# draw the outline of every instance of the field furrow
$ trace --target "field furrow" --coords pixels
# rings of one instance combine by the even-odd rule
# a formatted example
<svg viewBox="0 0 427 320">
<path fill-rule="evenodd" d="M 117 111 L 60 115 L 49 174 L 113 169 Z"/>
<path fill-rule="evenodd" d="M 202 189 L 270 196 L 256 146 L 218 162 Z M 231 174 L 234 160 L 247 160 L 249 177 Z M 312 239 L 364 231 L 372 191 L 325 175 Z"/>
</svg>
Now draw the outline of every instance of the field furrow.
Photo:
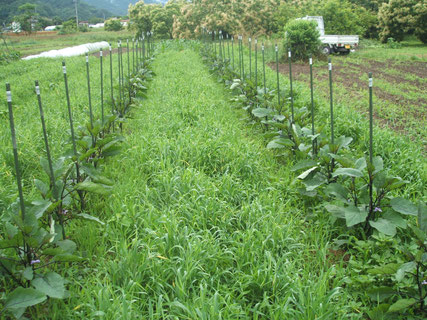
<svg viewBox="0 0 427 320">
<path fill-rule="evenodd" d="M 353 305 L 342 288 L 345 268 L 334 266 L 343 264 L 343 253 L 327 251 L 328 231 L 320 221 L 310 224 L 305 220 L 292 184 L 289 168 L 279 162 L 267 151 L 253 128 L 241 121 L 242 111 L 231 108 L 228 95 L 202 64 L 200 57 L 192 50 L 168 50 L 157 57 L 154 68 L 157 75 L 151 86 L 147 99 L 134 113 L 134 117 L 125 127 L 130 134 L 124 154 L 112 162 L 112 178 L 118 181 L 108 202 L 102 218 L 109 224 L 101 235 L 95 235 L 89 227 L 82 231 L 84 241 L 79 244 L 93 258 L 92 267 L 79 283 L 72 284 L 81 287 L 81 295 L 68 302 L 69 318 L 93 317 L 101 313 L 108 319 L 144 319 L 148 318 L 177 319 L 251 319 L 255 318 L 282 319 L 342 319 Z"/>
</svg>

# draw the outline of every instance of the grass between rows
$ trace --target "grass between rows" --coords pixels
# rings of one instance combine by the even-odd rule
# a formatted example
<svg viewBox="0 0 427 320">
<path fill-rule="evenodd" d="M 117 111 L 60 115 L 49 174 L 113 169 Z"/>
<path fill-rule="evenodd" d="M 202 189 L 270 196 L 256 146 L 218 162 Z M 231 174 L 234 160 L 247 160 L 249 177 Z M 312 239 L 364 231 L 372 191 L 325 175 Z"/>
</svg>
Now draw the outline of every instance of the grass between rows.
<svg viewBox="0 0 427 320">
<path fill-rule="evenodd" d="M 329 230 L 320 221 L 308 224 L 293 189 L 289 166 L 280 163 L 265 148 L 256 128 L 249 128 L 240 119 L 244 113 L 230 108 L 229 97 L 202 64 L 199 56 L 192 50 L 170 50 L 157 56 L 154 68 L 157 75 L 151 86 L 148 99 L 134 113 L 134 118 L 125 127 L 129 134 L 125 152 L 109 165 L 111 178 L 117 181 L 112 196 L 107 199 L 99 199 L 93 209 L 100 212 L 107 225 L 105 230 L 91 225 L 76 226 L 78 246 L 88 259 L 87 268 L 72 268 L 71 297 L 68 301 L 51 301 L 48 317 L 75 319 L 101 317 L 109 319 L 140 319 L 151 318 L 174 319 L 285 319 L 348 319 L 352 308 L 351 298 L 342 286 L 346 276 L 341 259 L 331 256 L 328 251 Z M 35 313 L 42 318 L 44 310 L 40 307 Z"/>
<path fill-rule="evenodd" d="M 64 301 L 51 300 L 48 305 L 35 307 L 32 315 L 37 318 L 74 319 L 103 317 L 109 319 L 169 318 L 174 319 L 240 318 L 339 319 L 360 318 L 360 304 L 344 286 L 351 274 L 339 254 L 329 251 L 328 243 L 334 230 L 322 217 L 315 221 L 307 219 L 310 214 L 298 200 L 289 168 L 291 164 L 281 162 L 266 148 L 258 127 L 248 127 L 243 111 L 232 109 L 228 101 L 230 97 L 214 77 L 210 76 L 193 50 L 171 50 L 158 55 L 154 68 L 157 75 L 148 94 L 149 98 L 134 113 L 134 119 L 125 124 L 128 138 L 124 153 L 107 166 L 106 170 L 117 183 L 111 197 L 97 200 L 91 209 L 107 223 L 106 229 L 95 225 L 76 223 L 72 228 L 80 250 L 88 260 L 83 266 L 67 267 L 58 266 L 57 272 L 68 274 L 71 298 Z M 18 129 L 27 191 L 38 169 L 37 160 L 42 153 L 42 142 L 32 135 L 40 130 L 31 79 L 22 79 L 22 73 L 44 79 L 46 111 L 55 153 L 59 154 L 67 138 L 65 101 L 63 97 L 59 60 L 20 61 L 9 67 L 1 79 L 10 81 L 15 91 Z M 405 192 L 410 198 L 423 198 L 426 169 L 419 146 L 376 127 L 376 151 L 384 157 L 391 171 L 412 182 Z M 337 133 L 352 136 L 364 146 L 367 140 L 367 123 L 350 105 L 337 103 Z M 4 156 L 0 172 L 0 210 L 13 200 L 9 190 L 14 189 L 8 154 L 10 145 L 5 112 L 1 111 L 0 141 Z M 73 104 L 81 122 L 87 115 L 83 57 L 69 59 L 70 69 L 75 71 Z M 302 104 L 308 103 L 309 93 L 304 84 L 295 84 Z M 327 118 L 327 104 L 317 100 L 318 118 Z M 267 86 L 274 87 L 276 73 L 267 68 Z M 286 88 L 286 78 L 281 77 L 281 84 Z M 94 69 L 94 83 L 100 77 Z"/>
</svg>

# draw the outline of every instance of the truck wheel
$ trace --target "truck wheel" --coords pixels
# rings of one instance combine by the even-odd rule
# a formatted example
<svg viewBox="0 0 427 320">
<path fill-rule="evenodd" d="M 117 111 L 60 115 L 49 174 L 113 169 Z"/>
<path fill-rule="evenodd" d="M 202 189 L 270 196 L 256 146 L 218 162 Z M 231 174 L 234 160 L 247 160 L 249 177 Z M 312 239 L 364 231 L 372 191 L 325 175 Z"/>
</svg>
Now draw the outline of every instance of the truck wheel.
<svg viewBox="0 0 427 320">
<path fill-rule="evenodd" d="M 327 55 L 331 54 L 332 51 L 330 47 L 328 46 L 324 46 L 322 50 L 323 54 Z"/>
</svg>

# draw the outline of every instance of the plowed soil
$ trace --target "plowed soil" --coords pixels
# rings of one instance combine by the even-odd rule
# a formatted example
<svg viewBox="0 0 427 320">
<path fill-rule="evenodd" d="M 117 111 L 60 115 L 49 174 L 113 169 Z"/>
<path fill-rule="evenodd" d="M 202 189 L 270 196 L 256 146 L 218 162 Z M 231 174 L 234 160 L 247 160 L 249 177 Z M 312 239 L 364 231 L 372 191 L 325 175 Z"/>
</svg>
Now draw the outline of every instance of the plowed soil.
<svg viewBox="0 0 427 320">
<path fill-rule="evenodd" d="M 389 60 L 385 61 L 364 60 L 363 64 L 339 59 L 336 59 L 333 64 L 333 74 L 334 86 L 340 86 L 345 88 L 345 96 L 339 96 L 339 93 L 334 93 L 336 99 L 362 98 L 366 96 L 367 84 L 367 76 L 370 71 L 374 76 L 374 96 L 386 104 L 388 103 L 403 109 L 405 109 L 404 116 L 400 118 L 398 123 L 381 115 L 378 112 L 374 115 L 379 122 L 402 134 L 408 134 L 407 125 L 413 125 L 414 121 L 419 122 L 422 127 L 425 126 L 425 122 L 427 111 L 427 82 L 425 81 L 427 76 L 427 62 L 409 61 L 402 62 Z M 328 86 L 328 74 L 326 66 L 313 66 L 313 72 L 315 85 L 321 88 Z M 309 82 L 309 64 L 293 63 L 292 68 L 293 78 L 298 81 Z M 279 64 L 279 70 L 283 75 L 289 76 L 289 67 L 287 63 Z M 387 82 L 390 86 L 386 88 L 382 86 L 375 86 L 375 82 Z M 320 90 L 327 96 L 328 90 Z M 275 64 L 269 65 L 275 70 Z M 406 93 L 412 93 L 410 98 Z M 398 93 L 405 92 L 405 96 Z M 416 138 L 411 136 L 412 139 Z"/>
</svg>

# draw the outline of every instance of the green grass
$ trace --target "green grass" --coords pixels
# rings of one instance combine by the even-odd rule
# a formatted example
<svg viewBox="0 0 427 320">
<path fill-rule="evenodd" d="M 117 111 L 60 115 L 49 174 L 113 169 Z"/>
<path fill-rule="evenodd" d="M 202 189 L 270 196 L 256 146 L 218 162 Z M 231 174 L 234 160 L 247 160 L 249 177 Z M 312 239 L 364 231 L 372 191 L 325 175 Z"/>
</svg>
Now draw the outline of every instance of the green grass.
<svg viewBox="0 0 427 320">
<path fill-rule="evenodd" d="M 163 318 L 167 319 L 250 318 L 263 318 L 280 319 L 287 316 L 297 319 L 343 317 L 348 307 L 340 303 L 347 294 L 339 290 L 343 275 L 325 264 L 327 237 L 321 226 L 306 226 L 292 189 L 287 186 L 291 183 L 288 169 L 278 163 L 271 154 L 266 153 L 262 142 L 237 119 L 243 115 L 231 110 L 223 90 L 207 73 L 197 54 L 189 50 L 168 52 L 157 57 L 155 70 L 159 76 L 154 81 L 147 100 L 136 113 L 128 128 L 130 134 L 126 156 L 115 162 L 112 176 L 118 180 L 113 199 L 108 203 L 104 218 L 109 220 L 109 238 L 112 254 L 111 258 L 96 262 L 99 277 L 96 284 L 91 284 L 85 297 L 86 305 L 78 316 L 92 317 L 95 310 L 104 312 L 106 318 Z M 112 299 L 112 304 L 93 299 L 96 292 L 108 292 L 103 299 Z M 337 312 L 335 304 L 342 305 Z"/>
<path fill-rule="evenodd" d="M 152 83 L 148 99 L 134 111 L 133 118 L 125 126 L 128 137 L 124 153 L 108 164 L 109 176 L 116 181 L 112 197 L 95 200 L 91 209 L 107 222 L 106 229 L 90 224 L 74 224 L 72 234 L 87 262 L 80 266 L 65 268 L 58 266 L 58 271 L 70 276 L 70 299 L 51 302 L 32 311 L 32 316 L 41 319 L 74 319 L 103 317 L 107 319 L 137 319 L 152 318 L 175 319 L 284 319 L 340 319 L 359 318 L 352 310 L 351 297 L 342 287 L 346 276 L 340 258 L 330 262 L 328 247 L 330 229 L 325 228 L 325 222 L 307 223 L 303 207 L 293 189 L 289 166 L 279 162 L 272 153 L 266 151 L 258 129 L 240 121 L 244 112 L 230 108 L 229 96 L 213 77 L 209 75 L 199 56 L 192 50 L 171 50 L 157 56 L 154 68 L 158 75 Z"/>
<path fill-rule="evenodd" d="M 147 99 L 133 111 L 133 117 L 124 126 L 127 138 L 123 153 L 105 165 L 104 172 L 116 182 L 111 197 L 92 198 L 89 211 L 107 223 L 104 228 L 95 224 L 75 222 L 70 226 L 70 237 L 77 242 L 80 252 L 87 260 L 81 265 L 70 266 L 58 265 L 56 271 L 69 278 L 70 298 L 63 301 L 53 300 L 32 310 L 30 317 L 40 319 L 93 319 L 98 317 L 110 319 L 361 319 L 366 297 L 351 291 L 346 284 L 354 271 L 341 258 L 330 252 L 336 232 L 325 215 L 307 208 L 296 193 L 290 160 L 277 158 L 273 152 L 267 151 L 260 127 L 249 123 L 243 110 L 232 108 L 228 91 L 209 73 L 196 52 L 185 45 L 170 46 L 155 57 L 154 70 L 157 75 L 151 84 Z M 40 175 L 38 160 L 43 151 L 41 132 L 32 79 L 42 79 L 42 95 L 54 154 L 58 156 L 66 146 L 65 141 L 69 140 L 60 59 L 19 61 L 5 67 L 0 80 L 11 82 L 16 113 L 19 148 L 24 171 L 26 199 L 33 199 L 32 179 Z M 421 147 L 408 139 L 375 126 L 375 151 L 382 156 L 389 171 L 411 182 L 404 192 L 406 197 L 413 200 L 425 198 L 426 167 Z M 0 144 L 2 152 L 0 171 L 0 209 L 4 209 L 16 198 L 5 99 L 3 94 L 0 112 Z M 345 101 L 337 101 L 337 134 L 354 136 L 356 148 L 363 152 L 367 150 L 368 132 L 366 118 Z M 87 120 L 87 101 L 84 57 L 67 58 L 74 112 L 80 124 Z M 309 105 L 309 89 L 304 83 L 296 83 L 295 89 L 299 106 Z M 316 92 L 317 124 L 328 118 L 328 105 Z M 91 56 L 92 83 L 99 82 L 98 59 Z M 267 67 L 267 86 L 275 88 L 276 73 Z M 99 101 L 99 87 L 92 85 L 94 100 Z M 285 90 L 288 86 L 286 77 L 280 77 L 281 84 Z M 93 106 L 99 116 L 99 103 Z"/>
<path fill-rule="evenodd" d="M 363 50 L 356 50 L 355 54 L 352 54 L 357 58 L 362 58 L 374 59 L 380 61 L 387 60 L 412 61 L 420 61 L 427 62 L 427 54 L 426 49 L 427 45 L 422 43 L 414 37 L 408 37 L 399 44 L 401 44 L 401 48 L 389 48 L 387 44 L 383 44 L 378 41 L 372 40 L 362 40 L 360 44 Z"/>
<path fill-rule="evenodd" d="M 42 171 L 39 161 L 40 156 L 44 154 L 44 146 L 42 138 L 42 131 L 34 86 L 34 80 L 39 80 L 48 133 L 54 157 L 58 157 L 64 153 L 65 149 L 71 149 L 67 106 L 65 96 L 64 80 L 62 70 L 62 59 L 41 58 L 29 61 L 20 60 L 1 67 L 0 80 L 3 92 L 1 96 L 0 123 L 0 148 L 1 152 L 0 169 L 0 209 L 4 209 L 10 204 L 14 197 L 10 190 L 16 190 L 16 182 L 13 173 L 13 161 L 12 150 L 4 84 L 9 81 L 11 87 L 19 153 L 25 188 L 31 190 L 29 198 L 34 196 L 33 181 Z M 65 59 L 67 66 L 67 70 L 72 111 L 75 122 L 75 127 L 84 125 L 89 119 L 85 56 L 78 56 Z M 91 95 L 94 113 L 96 118 L 101 118 L 100 89 L 100 59 L 94 56 L 90 56 Z M 110 110 L 110 77 L 109 56 L 104 58 L 104 90 L 105 108 Z M 114 86 L 118 84 L 118 62 L 116 53 L 113 57 L 113 70 Z M 127 54 L 123 55 L 125 75 L 127 73 Z M 132 64 L 132 54 L 129 60 Z M 117 86 L 114 92 L 118 93 Z"/>
<path fill-rule="evenodd" d="M 120 39 L 133 38 L 133 33 L 125 30 L 118 32 L 113 32 L 96 29 L 92 29 L 88 32 L 80 32 L 75 34 L 61 35 L 49 33 L 47 34 L 40 33 L 29 35 L 11 36 L 7 37 L 7 42 L 10 48 L 20 52 L 22 56 L 26 56 L 35 54 L 50 50 L 63 48 L 90 42 L 106 41 L 115 43 Z"/>
</svg>

